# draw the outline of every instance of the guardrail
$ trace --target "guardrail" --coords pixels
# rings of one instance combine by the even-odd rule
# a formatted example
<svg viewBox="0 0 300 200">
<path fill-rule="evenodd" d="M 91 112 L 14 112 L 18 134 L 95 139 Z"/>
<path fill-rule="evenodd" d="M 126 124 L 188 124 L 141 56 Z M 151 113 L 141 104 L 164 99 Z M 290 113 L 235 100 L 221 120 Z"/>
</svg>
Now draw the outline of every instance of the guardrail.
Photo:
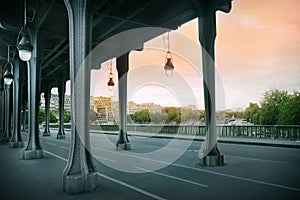
<svg viewBox="0 0 300 200">
<path fill-rule="evenodd" d="M 217 132 L 219 136 L 228 137 L 237 137 L 260 138 L 285 139 L 292 140 L 296 140 L 300 139 L 300 125 L 217 125 Z M 206 136 L 206 127 L 203 125 L 168 125 L 146 124 L 128 124 L 127 127 L 128 131 L 136 132 L 159 133 L 170 134 L 193 135 Z M 115 131 L 119 130 L 119 125 L 90 125 L 90 130 Z M 49 125 L 53 128 L 58 128 L 58 125 Z M 70 125 L 65 125 L 65 128 L 70 128 Z"/>
</svg>

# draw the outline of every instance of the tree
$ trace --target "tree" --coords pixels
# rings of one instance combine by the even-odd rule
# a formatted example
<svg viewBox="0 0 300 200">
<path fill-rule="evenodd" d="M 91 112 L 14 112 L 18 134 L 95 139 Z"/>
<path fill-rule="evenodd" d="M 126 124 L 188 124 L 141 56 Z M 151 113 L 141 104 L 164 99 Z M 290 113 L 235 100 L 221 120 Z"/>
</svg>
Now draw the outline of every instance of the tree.
<svg viewBox="0 0 300 200">
<path fill-rule="evenodd" d="M 288 96 L 285 101 L 281 103 L 279 108 L 278 125 L 300 125 L 300 93 L 295 91 L 294 92 L 294 93 Z"/>
<path fill-rule="evenodd" d="M 39 111 L 39 123 L 41 123 L 45 121 L 45 110 L 41 109 Z"/>
<path fill-rule="evenodd" d="M 261 110 L 260 112 L 260 108 L 258 104 L 256 103 L 251 103 L 251 101 L 249 105 L 246 109 L 244 113 L 244 118 L 248 119 L 246 120 L 248 121 L 255 124 L 259 124 L 259 117 Z"/>
<path fill-rule="evenodd" d="M 50 111 L 50 123 L 57 123 L 58 122 L 58 118 L 56 117 L 56 113 L 52 111 Z"/>
<path fill-rule="evenodd" d="M 69 111 L 65 110 L 64 111 L 64 123 L 69 123 L 71 120 L 71 113 Z"/>
<path fill-rule="evenodd" d="M 278 122 L 278 118 L 280 111 L 280 107 L 282 107 L 283 102 L 287 100 L 288 96 L 288 95 L 287 91 L 280 91 L 277 89 L 271 89 L 273 90 L 266 91 L 264 92 L 262 101 L 261 102 L 261 110 L 260 114 L 259 119 L 260 124 L 267 125 L 276 125 Z"/>
<path fill-rule="evenodd" d="M 136 112 L 133 114 L 131 116 L 134 121 L 134 122 L 139 123 L 150 123 L 151 119 L 150 118 L 150 114 L 148 109 L 143 109 L 143 110 Z"/>
<path fill-rule="evenodd" d="M 150 113 L 151 123 L 160 124 L 164 124 L 166 122 L 167 118 L 167 114 L 165 113 L 161 113 L 155 112 L 157 113 Z"/>
<path fill-rule="evenodd" d="M 165 109 L 164 107 L 164 112 L 167 113 L 167 121 L 165 122 L 169 123 L 172 122 L 176 122 L 178 125 L 181 121 L 181 108 L 173 107 L 166 107 Z"/>
</svg>

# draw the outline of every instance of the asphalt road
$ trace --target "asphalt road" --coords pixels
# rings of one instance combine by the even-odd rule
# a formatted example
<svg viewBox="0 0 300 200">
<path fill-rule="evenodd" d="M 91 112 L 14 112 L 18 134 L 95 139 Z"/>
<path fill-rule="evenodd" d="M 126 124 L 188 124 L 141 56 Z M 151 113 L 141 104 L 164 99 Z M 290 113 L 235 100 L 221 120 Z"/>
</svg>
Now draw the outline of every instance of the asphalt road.
<svg viewBox="0 0 300 200">
<path fill-rule="evenodd" d="M 128 151 L 116 150 L 115 145 L 117 139 L 116 135 L 91 134 L 92 153 L 100 176 L 101 186 L 96 190 L 87 194 L 71 195 L 62 194 L 61 176 L 68 157 L 70 141 L 70 133 L 66 130 L 66 139 L 57 140 L 55 130 L 50 137 L 41 137 L 42 144 L 45 154 L 45 158 L 31 161 L 35 163 L 45 163 L 40 167 L 30 167 L 30 169 L 40 171 L 40 177 L 34 177 L 40 181 L 45 193 L 49 193 L 48 197 L 59 199 L 182 199 L 257 199 L 299 199 L 300 195 L 300 149 L 250 145 L 229 144 L 225 143 L 219 145 L 219 149 L 225 156 L 225 166 L 217 167 L 203 167 L 199 165 L 198 151 L 201 145 L 200 141 L 193 141 L 170 139 L 150 138 L 131 136 L 130 140 L 132 149 Z M 36 194 L 30 193 L 30 185 L 26 185 L 27 189 L 23 194 L 24 199 L 31 197 L 38 197 L 43 194 L 41 188 Z M 16 187 L 27 184 L 24 177 Z M 46 175 L 50 173 L 54 174 L 51 179 Z M 7 185 L 14 184 L 13 180 L 12 183 L 7 183 L 4 188 L 9 188 Z M 19 158 L 19 162 L 30 163 L 30 161 L 23 161 Z M 43 174 L 44 167 L 48 173 Z M 8 169 L 7 176 L 12 173 Z M 8 148 L 4 151 L 13 151 Z M 24 133 L 23 138 L 28 137 Z M 51 188 L 53 193 L 51 197 Z"/>
</svg>

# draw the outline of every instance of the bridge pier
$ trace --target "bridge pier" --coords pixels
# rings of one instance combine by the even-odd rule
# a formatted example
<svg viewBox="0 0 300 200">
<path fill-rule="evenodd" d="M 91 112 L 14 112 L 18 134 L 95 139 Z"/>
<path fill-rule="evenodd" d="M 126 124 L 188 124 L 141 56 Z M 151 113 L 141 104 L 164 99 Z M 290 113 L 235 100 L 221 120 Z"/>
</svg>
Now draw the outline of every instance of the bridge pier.
<svg viewBox="0 0 300 200">
<path fill-rule="evenodd" d="M 4 131 L 2 137 L 0 139 L 1 142 L 4 143 L 8 143 L 10 139 L 11 133 L 11 119 L 10 104 L 11 98 L 10 85 L 8 85 L 4 84 L 4 106 Z"/>
<path fill-rule="evenodd" d="M 117 64 L 118 78 L 119 98 L 119 109 L 120 123 L 120 127 L 119 138 L 117 142 L 116 147 L 124 150 L 130 150 L 131 146 L 129 140 L 128 141 L 127 128 L 127 75 L 129 68 L 129 52 L 124 54 L 117 58 Z"/>
<path fill-rule="evenodd" d="M 64 106 L 65 92 L 65 88 L 66 82 L 65 80 L 61 80 L 58 87 L 59 99 L 59 130 L 57 134 L 57 139 L 65 139 L 64 124 Z"/>
<path fill-rule="evenodd" d="M 200 165 L 207 166 L 219 166 L 224 165 L 224 156 L 220 152 L 217 146 L 216 114 L 215 91 L 215 49 L 216 27 L 216 11 L 220 10 L 227 13 L 231 10 L 231 0 L 213 0 L 211 1 L 207 1 L 196 5 L 199 10 L 198 22 L 199 32 L 199 40 L 201 44 L 202 48 L 202 57 L 203 79 L 205 110 L 206 137 L 203 143 L 199 152 Z"/>
<path fill-rule="evenodd" d="M 28 131 L 29 135 L 28 139 L 27 144 L 23 152 L 23 159 L 38 159 L 43 157 L 43 150 L 40 143 L 39 132 L 39 114 L 40 92 L 40 85 L 41 69 L 39 63 L 40 55 L 38 55 L 39 49 L 38 45 L 37 30 L 33 30 L 31 34 L 31 43 L 33 46 L 32 57 L 29 62 L 27 60 L 28 80 Z"/>
<path fill-rule="evenodd" d="M 21 124 L 20 119 L 21 113 L 20 98 L 21 94 L 20 85 L 20 79 L 21 79 L 20 75 L 20 71 L 19 60 L 17 59 L 15 59 L 13 63 L 13 73 L 14 77 L 13 88 L 13 129 L 12 136 L 9 142 L 9 147 L 13 148 L 22 147 L 24 146 L 21 136 Z"/>
<path fill-rule="evenodd" d="M 71 117 L 71 147 L 68 160 L 67 165 L 63 173 L 63 191 L 66 193 L 78 193 L 90 191 L 96 189 L 99 185 L 97 169 L 96 170 L 91 153 L 91 148 L 89 130 L 90 93 L 90 63 L 86 64 L 85 59 L 91 48 L 93 15 L 91 11 L 92 11 L 93 0 L 64 0 L 65 4 L 67 8 L 69 23 L 70 64 L 71 97 L 72 102 Z"/>
<path fill-rule="evenodd" d="M 45 129 L 43 135 L 44 136 L 49 136 L 51 135 L 49 126 L 50 120 L 50 105 L 51 91 L 51 87 L 48 86 L 50 85 L 46 85 L 44 93 L 45 105 Z"/>
</svg>

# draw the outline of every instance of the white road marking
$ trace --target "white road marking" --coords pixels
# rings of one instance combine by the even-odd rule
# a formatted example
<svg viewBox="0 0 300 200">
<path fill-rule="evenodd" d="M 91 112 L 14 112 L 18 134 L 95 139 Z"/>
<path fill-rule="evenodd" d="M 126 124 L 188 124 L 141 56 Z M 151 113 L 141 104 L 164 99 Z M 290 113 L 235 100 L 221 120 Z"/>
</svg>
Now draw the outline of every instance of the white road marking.
<svg viewBox="0 0 300 200">
<path fill-rule="evenodd" d="M 154 194 L 141 189 L 134 186 L 121 181 L 105 175 L 103 174 L 98 173 L 98 175 L 109 180 L 124 186 L 136 191 L 152 198 L 159 200 L 166 200 L 166 199 L 161 197 Z"/>
<path fill-rule="evenodd" d="M 64 149 L 69 150 L 69 147 L 61 146 L 60 147 Z"/>
<path fill-rule="evenodd" d="M 54 146 L 55 146 L 57 145 L 49 142 L 44 142 L 47 144 Z"/>
<path fill-rule="evenodd" d="M 124 182 L 111 177 L 100 173 L 98 172 L 97 174 L 102 177 L 109 180 L 124 186 L 133 190 L 140 193 L 155 199 L 160 200 L 166 200 L 166 199 L 149 192 L 146 191 L 142 189 L 136 187 L 132 185 L 128 184 Z M 67 159 L 64 158 L 60 156 L 45 150 L 43 151 L 57 158 L 67 162 Z"/>
<path fill-rule="evenodd" d="M 62 160 L 67 162 L 67 159 L 64 158 L 60 156 L 50 152 L 44 149 L 43 151 L 46 153 L 51 155 Z"/>
<path fill-rule="evenodd" d="M 93 155 L 93 157 L 97 157 L 95 158 L 102 160 L 100 159 L 108 161 L 116 163 L 115 162 L 117 161 L 114 160 L 103 157 L 104 156 Z"/>
<path fill-rule="evenodd" d="M 173 179 L 184 182 L 192 184 L 203 187 L 209 187 L 206 185 L 195 182 L 185 179 L 184 179 L 170 175 L 166 174 L 153 171 L 138 167 L 135 167 L 135 168 L 146 172 L 151 173 L 162 176 Z"/>
</svg>

